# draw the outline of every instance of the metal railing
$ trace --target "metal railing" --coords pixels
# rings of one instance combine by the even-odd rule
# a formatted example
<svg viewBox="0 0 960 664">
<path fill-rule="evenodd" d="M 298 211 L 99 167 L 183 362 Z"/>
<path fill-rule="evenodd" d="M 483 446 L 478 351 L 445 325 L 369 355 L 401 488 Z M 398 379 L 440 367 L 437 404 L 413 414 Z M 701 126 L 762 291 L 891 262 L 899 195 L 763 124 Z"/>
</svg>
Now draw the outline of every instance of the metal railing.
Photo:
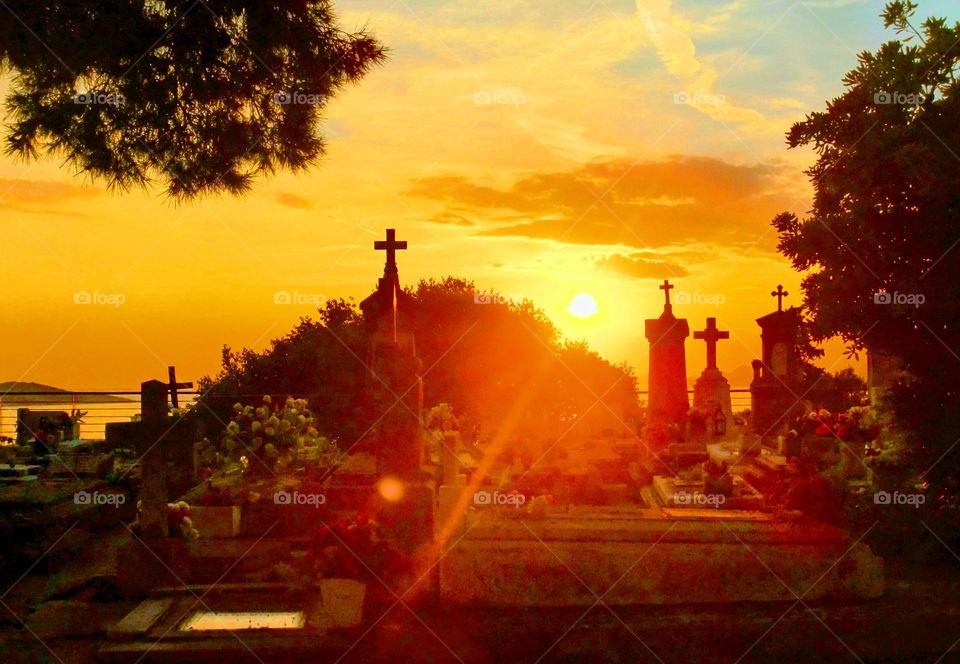
<svg viewBox="0 0 960 664">
<path fill-rule="evenodd" d="M 39 391 L 0 393 L 0 437 L 15 438 L 17 433 L 18 410 L 25 408 L 34 413 L 49 413 L 49 417 L 59 413 L 83 413 L 79 427 L 80 438 L 95 440 L 104 439 L 106 424 L 114 422 L 129 422 L 141 412 L 139 391 L 122 391 L 89 391 L 67 392 Z M 179 391 L 179 400 L 181 408 L 194 403 L 199 392 Z"/>
<path fill-rule="evenodd" d="M 104 439 L 106 424 L 113 422 L 128 422 L 140 413 L 140 391 L 88 391 L 66 392 L 40 391 L 0 394 L 0 437 L 16 438 L 17 410 L 27 408 L 33 413 L 71 413 L 77 411 L 83 413 L 79 429 L 81 438 L 95 440 Z M 750 409 L 750 390 L 746 388 L 731 389 L 732 410 L 736 412 Z M 195 391 L 179 391 L 180 406 L 184 407 L 195 403 L 200 393 Z M 645 402 L 648 391 L 640 391 L 640 396 Z M 693 391 L 689 390 L 692 400 Z"/>
</svg>

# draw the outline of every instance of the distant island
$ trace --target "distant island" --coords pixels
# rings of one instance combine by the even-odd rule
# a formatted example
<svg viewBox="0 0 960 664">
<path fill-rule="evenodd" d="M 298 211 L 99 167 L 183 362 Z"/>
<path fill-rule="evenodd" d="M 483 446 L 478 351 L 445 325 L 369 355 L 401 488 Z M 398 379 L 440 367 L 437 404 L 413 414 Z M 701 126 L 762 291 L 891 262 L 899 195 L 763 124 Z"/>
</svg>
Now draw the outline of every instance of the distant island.
<svg viewBox="0 0 960 664">
<path fill-rule="evenodd" d="M 46 405 L 55 404 L 126 402 L 131 402 L 133 399 L 107 394 L 75 394 L 67 390 L 33 382 L 0 381 L 0 403 L 6 406 Z M 36 392 L 51 393 L 53 394 L 31 394 Z"/>
</svg>

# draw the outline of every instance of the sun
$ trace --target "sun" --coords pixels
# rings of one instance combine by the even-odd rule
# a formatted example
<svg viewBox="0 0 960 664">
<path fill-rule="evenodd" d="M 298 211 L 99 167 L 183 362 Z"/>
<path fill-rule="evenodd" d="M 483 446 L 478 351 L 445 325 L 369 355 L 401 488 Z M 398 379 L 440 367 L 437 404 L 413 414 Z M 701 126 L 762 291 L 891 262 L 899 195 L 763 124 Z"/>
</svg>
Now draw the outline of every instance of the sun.
<svg viewBox="0 0 960 664">
<path fill-rule="evenodd" d="M 579 318 L 588 318 L 596 315 L 599 311 L 598 303 L 592 295 L 585 293 L 580 293 L 573 297 L 566 310 L 571 314 Z"/>
</svg>

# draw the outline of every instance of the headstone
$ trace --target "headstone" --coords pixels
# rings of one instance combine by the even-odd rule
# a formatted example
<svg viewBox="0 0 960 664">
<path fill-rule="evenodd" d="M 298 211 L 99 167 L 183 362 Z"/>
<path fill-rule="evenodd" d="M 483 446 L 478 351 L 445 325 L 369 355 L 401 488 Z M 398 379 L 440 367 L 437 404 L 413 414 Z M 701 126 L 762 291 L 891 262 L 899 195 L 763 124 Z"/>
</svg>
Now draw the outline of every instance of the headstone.
<svg viewBox="0 0 960 664">
<path fill-rule="evenodd" d="M 387 252 L 383 276 L 379 279 L 377 290 L 360 303 L 368 336 L 367 366 L 369 370 L 367 398 L 368 405 L 376 422 L 373 433 L 374 449 L 384 473 L 405 477 L 419 477 L 422 473 L 424 448 L 422 361 L 417 356 L 412 322 L 414 302 L 400 287 L 395 251 L 407 249 L 406 241 L 396 241 L 395 229 L 387 229 L 387 240 L 374 242 L 374 248 Z"/>
<path fill-rule="evenodd" d="M 73 435 L 73 423 L 68 412 L 60 411 L 35 411 L 28 408 L 17 408 L 16 443 L 20 445 L 34 444 L 34 454 L 40 455 L 55 453 L 60 441 L 72 439 Z"/>
<path fill-rule="evenodd" d="M 780 286 L 770 294 L 778 299 L 778 310 L 758 319 L 757 323 L 761 328 L 762 354 L 759 363 L 754 362 L 754 378 L 751 384 L 751 434 L 758 436 L 767 444 L 773 443 L 791 420 L 806 408 L 799 399 L 798 384 L 800 361 L 797 351 L 800 322 L 799 309 L 794 307 L 786 310 L 782 308 L 783 298 L 789 294 Z"/>
<path fill-rule="evenodd" d="M 137 450 L 140 459 L 141 471 L 140 499 L 141 505 L 140 521 L 142 537 L 148 541 L 168 537 L 168 526 L 167 509 L 168 499 L 164 467 L 164 460 L 162 438 L 166 433 L 167 419 L 167 385 L 157 380 L 151 380 L 141 384 L 141 424 Z"/>
<path fill-rule="evenodd" d="M 176 424 L 170 420 L 167 398 L 169 385 L 155 379 L 141 383 L 141 417 L 139 422 L 131 423 L 135 449 L 139 459 L 140 473 L 139 497 L 140 509 L 140 533 L 123 542 L 117 549 L 117 584 L 123 594 L 138 596 L 158 586 L 180 585 L 188 580 L 189 558 L 185 542 L 169 536 L 167 504 L 168 493 L 164 459 L 166 445 Z"/>
<path fill-rule="evenodd" d="M 732 431 L 733 417 L 729 383 L 717 366 L 716 355 L 716 345 L 719 340 L 729 339 L 729 332 L 717 330 L 716 318 L 708 317 L 705 330 L 694 332 L 694 338 L 705 341 L 707 350 L 707 366 L 695 382 L 694 389 L 694 408 L 709 415 L 706 429 L 716 437 L 724 437 L 728 428 Z M 718 416 L 723 418 L 722 432 L 717 420 Z"/>
<path fill-rule="evenodd" d="M 689 409 L 689 404 L 686 379 L 685 348 L 684 343 L 689 334 L 689 328 L 686 320 L 677 318 L 673 315 L 669 291 L 675 287 L 666 280 L 659 288 L 665 292 L 665 303 L 663 312 L 658 319 L 649 319 L 645 321 L 645 335 L 650 344 L 649 361 L 649 388 L 647 411 L 649 417 L 675 423 L 682 422 Z"/>
<path fill-rule="evenodd" d="M 396 240 L 395 229 L 388 229 L 386 240 L 374 242 L 374 249 L 386 251 L 384 271 L 376 290 L 360 304 L 368 340 L 366 364 L 369 371 L 364 404 L 375 422 L 372 428 L 372 448 L 381 477 L 374 509 L 379 523 L 398 546 L 409 551 L 433 538 L 436 491 L 431 473 L 425 469 L 425 427 L 423 417 L 423 365 L 416 352 L 414 329 L 415 303 L 400 287 L 395 251 L 407 249 L 407 242 Z"/>
</svg>

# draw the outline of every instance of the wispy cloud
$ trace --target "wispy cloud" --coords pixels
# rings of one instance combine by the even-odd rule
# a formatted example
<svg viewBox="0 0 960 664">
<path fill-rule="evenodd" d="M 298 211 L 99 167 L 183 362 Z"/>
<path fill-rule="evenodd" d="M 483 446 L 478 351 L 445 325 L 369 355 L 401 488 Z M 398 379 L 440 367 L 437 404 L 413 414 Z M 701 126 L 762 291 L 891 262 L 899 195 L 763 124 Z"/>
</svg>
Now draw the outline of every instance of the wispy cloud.
<svg viewBox="0 0 960 664">
<path fill-rule="evenodd" d="M 297 194 L 286 192 L 281 192 L 274 195 L 274 201 L 283 206 L 295 209 L 302 209 L 304 210 L 311 209 L 315 206 L 314 202 L 304 197 Z"/>
<path fill-rule="evenodd" d="M 636 0 L 637 14 L 659 58 L 669 73 L 677 79 L 677 95 L 684 103 L 709 116 L 725 122 L 760 125 L 766 121 L 763 115 L 755 110 L 738 106 L 717 90 L 717 70 L 697 55 L 697 49 L 692 37 L 693 25 L 674 11 L 671 0 Z M 726 22 L 740 6 L 738 2 L 726 4 L 713 23 L 714 27 Z"/>
<path fill-rule="evenodd" d="M 677 278 L 688 276 L 689 272 L 686 268 L 677 263 L 665 260 L 656 254 L 640 252 L 627 255 L 621 254 L 615 254 L 596 260 L 595 264 L 597 268 L 618 274 L 639 279 L 660 278 L 668 277 Z"/>
</svg>

